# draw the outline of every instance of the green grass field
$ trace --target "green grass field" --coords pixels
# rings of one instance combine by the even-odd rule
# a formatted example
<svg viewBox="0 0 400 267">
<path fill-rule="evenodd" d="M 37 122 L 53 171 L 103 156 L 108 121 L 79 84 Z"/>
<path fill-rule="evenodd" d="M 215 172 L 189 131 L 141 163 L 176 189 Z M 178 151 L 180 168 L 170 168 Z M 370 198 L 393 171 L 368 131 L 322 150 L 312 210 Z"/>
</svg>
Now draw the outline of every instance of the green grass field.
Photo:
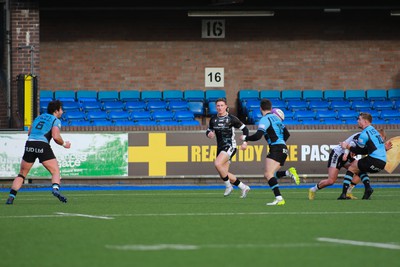
<svg viewBox="0 0 400 267">
<path fill-rule="evenodd" d="M 356 200 L 338 201 L 340 189 L 325 189 L 318 192 L 315 201 L 308 201 L 306 188 L 296 189 L 281 189 L 286 201 L 286 206 L 264 206 L 274 199 L 270 189 L 253 189 L 246 199 L 240 199 L 238 189 L 229 197 L 222 197 L 223 189 L 213 190 L 64 191 L 70 202 L 64 205 L 53 197 L 50 192 L 20 192 L 14 205 L 5 205 L 7 192 L 1 192 L 0 219 L 0 266 L 36 266 L 40 267 L 51 266 L 63 267 L 98 266 L 183 266 L 187 267 L 230 266 L 289 266 L 349 266 L 353 267 L 400 266 L 400 188 L 376 188 L 371 201 Z M 362 197 L 362 189 L 356 189 L 355 196 Z"/>
</svg>

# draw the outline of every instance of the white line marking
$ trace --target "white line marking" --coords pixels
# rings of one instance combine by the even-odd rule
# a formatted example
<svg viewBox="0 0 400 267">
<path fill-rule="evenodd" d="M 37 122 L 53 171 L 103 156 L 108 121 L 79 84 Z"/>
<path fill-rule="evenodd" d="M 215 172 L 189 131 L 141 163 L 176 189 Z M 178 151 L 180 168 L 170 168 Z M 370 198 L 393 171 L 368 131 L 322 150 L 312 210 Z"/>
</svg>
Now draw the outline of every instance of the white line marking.
<svg viewBox="0 0 400 267">
<path fill-rule="evenodd" d="M 400 245 L 391 244 L 383 243 L 366 242 L 362 241 L 348 240 L 339 239 L 329 238 L 320 237 L 316 239 L 319 241 L 324 242 L 326 242 L 335 243 L 353 245 L 358 246 L 363 246 L 381 248 L 398 250 L 400 249 Z"/>
<path fill-rule="evenodd" d="M 246 248 L 287 248 L 310 247 L 317 247 L 321 244 L 311 243 L 287 243 L 285 244 L 209 244 L 201 245 L 179 244 L 160 244 L 146 245 L 142 244 L 112 245 L 106 245 L 105 247 L 108 249 L 128 251 L 147 251 L 170 250 L 196 250 L 209 248 L 216 249 Z"/>
<path fill-rule="evenodd" d="M 71 213 L 56 212 L 56 214 L 64 216 L 82 217 L 91 218 L 100 219 L 104 219 L 108 220 L 110 219 L 114 219 L 113 217 L 105 216 L 97 216 L 85 214 Z"/>
</svg>

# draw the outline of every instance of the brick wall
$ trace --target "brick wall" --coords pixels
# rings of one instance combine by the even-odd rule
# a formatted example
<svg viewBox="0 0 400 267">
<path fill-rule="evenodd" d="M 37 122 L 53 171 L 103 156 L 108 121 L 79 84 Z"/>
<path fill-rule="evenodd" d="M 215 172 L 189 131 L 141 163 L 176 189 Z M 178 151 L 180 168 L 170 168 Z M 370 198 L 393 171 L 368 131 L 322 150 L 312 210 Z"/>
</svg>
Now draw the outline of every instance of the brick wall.
<svg viewBox="0 0 400 267">
<path fill-rule="evenodd" d="M 398 33 L 399 20 L 390 17 L 375 19 L 362 17 L 344 16 L 333 18 L 313 17 L 277 18 L 226 18 L 226 39 L 201 39 L 201 20 L 197 18 L 189 18 L 184 14 L 176 14 L 169 16 L 145 15 L 105 12 L 98 12 L 73 16 L 69 13 L 41 13 L 41 88 L 62 90 L 67 89 L 89 89 L 100 90 L 132 88 L 146 90 L 178 88 L 178 89 L 197 88 L 204 89 L 204 68 L 212 66 L 225 67 L 225 86 L 229 101 L 233 104 L 238 90 L 242 88 L 271 89 L 362 89 L 400 87 L 400 39 Z"/>
</svg>

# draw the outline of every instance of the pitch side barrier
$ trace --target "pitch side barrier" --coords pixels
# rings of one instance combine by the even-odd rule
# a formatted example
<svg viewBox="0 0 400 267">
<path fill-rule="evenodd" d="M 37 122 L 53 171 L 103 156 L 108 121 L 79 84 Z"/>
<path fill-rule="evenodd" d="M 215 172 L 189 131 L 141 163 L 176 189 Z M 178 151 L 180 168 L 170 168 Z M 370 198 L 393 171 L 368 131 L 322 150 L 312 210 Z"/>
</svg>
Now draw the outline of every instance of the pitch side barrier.
<svg viewBox="0 0 400 267">
<path fill-rule="evenodd" d="M 187 178 L 218 178 L 213 162 L 217 151 L 215 139 L 206 138 L 205 131 L 167 131 L 163 132 L 104 132 L 100 133 L 78 132 L 67 132 L 63 134 L 64 140 L 69 140 L 72 144 L 71 149 L 67 149 L 55 144 L 53 140 L 51 144 L 59 162 L 63 179 L 110 179 Z M 289 155 L 284 168 L 295 167 L 302 178 L 327 177 L 327 163 L 331 149 L 356 131 L 342 130 L 291 130 L 291 136 L 288 142 Z M 9 179 L 14 177 L 18 172 L 26 138 L 26 132 L 0 132 L 0 179 Z M 238 150 L 232 161 L 231 171 L 239 177 L 254 178 L 262 178 L 264 162 L 268 149 L 264 139 L 257 142 L 250 142 L 246 151 Z M 29 176 L 31 178 L 48 179 L 49 175 L 42 165 L 36 162 Z M 400 167 L 399 166 L 390 174 L 385 171 L 373 176 L 390 178 L 397 182 L 400 177 Z M 387 130 L 388 138 L 400 135 L 400 130 Z M 236 139 L 239 140 L 240 130 L 236 135 Z M 240 145 L 241 141 L 236 141 Z"/>
</svg>

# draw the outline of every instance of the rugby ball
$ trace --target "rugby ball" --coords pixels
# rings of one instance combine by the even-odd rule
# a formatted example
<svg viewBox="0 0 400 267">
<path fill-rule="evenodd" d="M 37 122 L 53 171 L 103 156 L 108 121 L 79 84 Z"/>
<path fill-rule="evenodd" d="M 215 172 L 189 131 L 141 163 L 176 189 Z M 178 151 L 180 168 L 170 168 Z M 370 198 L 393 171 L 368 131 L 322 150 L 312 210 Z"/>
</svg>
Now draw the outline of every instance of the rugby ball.
<svg viewBox="0 0 400 267">
<path fill-rule="evenodd" d="M 272 111 L 273 115 L 274 113 L 282 122 L 285 118 L 285 115 L 283 111 L 281 109 L 277 108 L 273 108 Z"/>
</svg>

